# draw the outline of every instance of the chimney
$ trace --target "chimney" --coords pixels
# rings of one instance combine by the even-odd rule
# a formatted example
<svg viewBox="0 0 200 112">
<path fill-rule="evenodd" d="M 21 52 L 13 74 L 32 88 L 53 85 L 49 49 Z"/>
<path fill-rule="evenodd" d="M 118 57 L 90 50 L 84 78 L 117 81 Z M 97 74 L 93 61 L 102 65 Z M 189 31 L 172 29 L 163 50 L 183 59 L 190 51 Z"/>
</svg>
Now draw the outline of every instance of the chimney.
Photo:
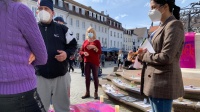
<svg viewBox="0 0 200 112">
<path fill-rule="evenodd" d="M 100 11 L 102 12 L 100 13 L 104 15 L 104 11 Z"/>
</svg>

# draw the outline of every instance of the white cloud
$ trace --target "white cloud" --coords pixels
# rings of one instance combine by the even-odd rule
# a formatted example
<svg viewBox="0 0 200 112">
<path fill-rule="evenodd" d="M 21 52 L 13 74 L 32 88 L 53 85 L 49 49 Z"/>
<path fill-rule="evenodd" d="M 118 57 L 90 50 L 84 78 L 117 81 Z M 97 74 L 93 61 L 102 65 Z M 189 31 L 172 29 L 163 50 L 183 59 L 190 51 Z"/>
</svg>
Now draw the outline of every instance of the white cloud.
<svg viewBox="0 0 200 112">
<path fill-rule="evenodd" d="M 119 20 L 119 18 L 121 17 L 117 16 L 116 15 L 115 20 Z"/>
<path fill-rule="evenodd" d="M 188 0 L 178 0 L 183 4 Z"/>
<path fill-rule="evenodd" d="M 114 6 L 118 6 L 121 5 L 125 3 L 128 3 L 132 0 L 105 0 L 107 4 Z"/>
<path fill-rule="evenodd" d="M 129 15 L 126 14 L 122 14 L 117 16 L 116 15 L 115 20 L 118 20 L 127 16 Z"/>
<path fill-rule="evenodd" d="M 102 0 L 92 0 L 92 2 L 98 3 L 102 3 L 104 1 Z"/>
<path fill-rule="evenodd" d="M 146 7 L 150 7 L 150 3 L 148 2 L 143 6 Z"/>
</svg>

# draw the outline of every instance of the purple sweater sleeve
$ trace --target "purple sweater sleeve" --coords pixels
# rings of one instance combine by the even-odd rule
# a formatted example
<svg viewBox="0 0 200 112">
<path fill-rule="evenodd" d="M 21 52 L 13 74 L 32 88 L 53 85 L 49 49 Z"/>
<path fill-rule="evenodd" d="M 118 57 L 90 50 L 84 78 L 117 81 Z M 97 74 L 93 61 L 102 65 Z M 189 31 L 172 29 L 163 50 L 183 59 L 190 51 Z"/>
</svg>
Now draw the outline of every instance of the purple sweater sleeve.
<svg viewBox="0 0 200 112">
<path fill-rule="evenodd" d="M 31 64 L 36 65 L 41 65 L 46 64 L 47 60 L 47 52 L 46 47 L 37 23 L 35 18 L 32 12 L 29 8 L 24 5 L 20 5 L 17 12 L 18 14 L 17 13 L 18 18 L 17 19 L 17 23 L 19 27 L 19 28 L 27 42 L 28 43 L 32 53 L 35 55 L 35 61 Z"/>
</svg>

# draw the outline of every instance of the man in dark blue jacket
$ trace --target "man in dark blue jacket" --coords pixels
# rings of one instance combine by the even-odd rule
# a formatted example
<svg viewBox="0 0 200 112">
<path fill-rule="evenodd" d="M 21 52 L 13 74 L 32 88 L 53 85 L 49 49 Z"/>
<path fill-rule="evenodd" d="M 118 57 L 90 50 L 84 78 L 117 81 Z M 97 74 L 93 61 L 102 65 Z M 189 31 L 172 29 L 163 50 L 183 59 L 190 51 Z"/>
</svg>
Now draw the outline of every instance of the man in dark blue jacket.
<svg viewBox="0 0 200 112">
<path fill-rule="evenodd" d="M 53 8 L 53 4 L 52 0 L 42 0 L 39 4 L 38 10 L 39 10 L 38 14 L 39 18 L 39 27 L 46 45 L 48 55 L 48 59 L 47 64 L 40 66 L 36 66 L 36 71 L 38 82 L 38 92 L 45 107 L 45 108 L 47 112 L 50 104 L 50 101 L 52 101 L 54 107 L 56 112 L 70 112 L 69 108 L 70 102 L 69 98 L 71 77 L 70 76 L 69 72 L 67 70 L 68 66 L 67 61 L 71 55 L 75 52 L 77 44 L 76 40 L 73 36 L 70 30 L 65 26 L 57 23 L 53 21 L 53 17 L 54 13 Z"/>
</svg>

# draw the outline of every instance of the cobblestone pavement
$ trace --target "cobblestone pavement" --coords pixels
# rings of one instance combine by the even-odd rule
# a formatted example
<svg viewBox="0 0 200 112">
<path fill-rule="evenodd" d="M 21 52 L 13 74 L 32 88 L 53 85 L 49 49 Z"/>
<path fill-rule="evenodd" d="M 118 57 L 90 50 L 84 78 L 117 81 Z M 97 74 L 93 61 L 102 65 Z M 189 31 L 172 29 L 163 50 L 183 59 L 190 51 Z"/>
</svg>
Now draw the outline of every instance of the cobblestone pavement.
<svg viewBox="0 0 200 112">
<path fill-rule="evenodd" d="M 81 74 L 81 70 L 77 67 L 76 66 L 74 72 L 71 73 L 71 77 L 72 81 L 71 82 L 71 93 L 70 98 L 72 106 L 74 104 L 78 104 L 92 101 L 96 101 L 98 100 L 94 100 L 93 95 L 94 97 L 94 85 L 93 81 L 91 81 L 90 88 L 90 92 L 91 98 L 86 99 L 82 99 L 81 96 L 83 96 L 85 93 L 85 77 L 82 77 Z M 118 103 L 115 103 L 109 100 L 108 99 L 104 93 L 101 88 L 100 86 L 99 88 L 99 93 L 98 91 L 99 96 L 102 95 L 104 95 L 105 97 L 105 99 L 104 99 L 106 103 L 111 104 L 114 108 L 114 105 L 120 105 L 120 112 L 132 112 L 126 108 Z M 115 64 L 110 62 L 106 62 L 105 66 L 102 71 L 103 71 L 103 74 L 107 74 L 112 73 L 114 65 L 115 66 L 117 65 Z M 98 79 L 101 80 L 101 79 L 102 78 Z"/>
<path fill-rule="evenodd" d="M 72 81 L 71 84 L 71 104 L 78 104 L 93 101 L 95 101 L 93 97 L 94 93 L 94 84 L 91 80 L 90 91 L 91 98 L 85 99 L 81 99 L 81 95 L 82 97 L 85 93 L 85 77 L 82 77 L 81 74 L 81 70 L 79 68 L 75 67 L 75 71 L 72 73 L 71 74 Z M 183 78 L 184 77 L 192 79 L 200 79 L 200 74 L 199 76 L 200 70 L 200 69 L 182 69 L 183 74 Z M 120 112 L 133 112 L 127 107 L 125 107 L 118 102 L 114 102 L 109 100 L 102 90 L 100 86 L 99 88 L 99 93 L 98 91 L 99 96 L 102 95 L 104 95 L 105 99 L 104 98 L 105 103 L 112 105 L 114 108 L 114 105 L 120 105 Z M 115 64 L 110 62 L 106 62 L 105 67 L 103 69 L 103 73 L 104 75 L 112 73 L 113 69 L 114 66 L 118 66 Z M 98 79 L 101 80 L 101 78 Z"/>
</svg>

